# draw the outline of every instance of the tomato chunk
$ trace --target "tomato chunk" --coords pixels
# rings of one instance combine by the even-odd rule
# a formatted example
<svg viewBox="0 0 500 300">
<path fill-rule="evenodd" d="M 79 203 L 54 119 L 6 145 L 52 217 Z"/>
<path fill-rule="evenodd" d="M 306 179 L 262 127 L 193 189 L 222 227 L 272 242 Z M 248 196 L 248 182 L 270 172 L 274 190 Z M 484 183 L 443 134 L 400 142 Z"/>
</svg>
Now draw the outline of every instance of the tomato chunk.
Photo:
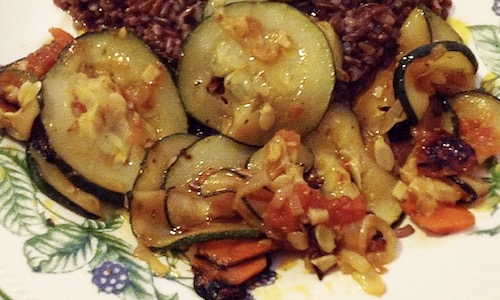
<svg viewBox="0 0 500 300">
<path fill-rule="evenodd" d="M 52 42 L 43 46 L 34 52 L 30 54 L 26 57 L 27 65 L 26 67 L 27 71 L 39 78 L 43 77 L 48 70 L 55 64 L 60 53 L 73 39 L 71 35 L 63 30 L 58 28 L 52 28 L 48 30 L 54 38 Z"/>
<path fill-rule="evenodd" d="M 284 202 L 280 207 L 276 207 L 271 204 L 269 204 L 264 215 L 265 226 L 270 229 L 278 229 L 283 232 L 287 233 L 299 230 L 305 215 L 309 209 L 324 209 L 328 211 L 329 217 L 325 225 L 331 226 L 348 224 L 362 219 L 366 215 L 367 207 L 363 196 L 352 198 L 345 196 L 335 199 L 330 199 L 323 195 L 320 190 L 313 189 L 306 184 L 296 184 L 290 190 L 288 195 L 278 195 L 278 197 L 284 197 Z M 302 213 L 297 213 L 302 209 Z M 300 204 L 299 209 L 296 205 Z"/>
</svg>

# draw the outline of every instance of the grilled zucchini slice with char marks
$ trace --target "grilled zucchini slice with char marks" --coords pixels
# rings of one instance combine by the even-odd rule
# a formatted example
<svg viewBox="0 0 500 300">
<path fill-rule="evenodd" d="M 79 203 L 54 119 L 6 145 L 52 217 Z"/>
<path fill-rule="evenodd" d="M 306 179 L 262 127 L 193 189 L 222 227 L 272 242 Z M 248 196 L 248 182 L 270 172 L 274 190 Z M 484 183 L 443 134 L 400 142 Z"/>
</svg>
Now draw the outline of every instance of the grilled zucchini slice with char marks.
<svg viewBox="0 0 500 300">
<path fill-rule="evenodd" d="M 301 134 L 312 131 L 319 123 L 329 103 L 335 79 L 332 53 L 326 38 L 320 29 L 306 16 L 286 4 L 269 2 L 239 2 L 224 6 L 202 22 L 190 35 L 184 47 L 179 69 L 179 87 L 181 98 L 188 113 L 202 123 L 245 144 L 254 145 L 263 145 L 280 129 L 294 130 Z"/>
<path fill-rule="evenodd" d="M 147 150 L 159 138 L 174 133 L 187 131 L 187 120 L 176 87 L 167 69 L 144 43 L 124 29 L 118 29 L 84 34 L 76 39 L 62 53 L 54 67 L 47 73 L 43 81 L 41 119 L 51 145 L 59 157 L 72 168 L 73 172 L 105 189 L 120 193 L 125 193 L 131 190 Z"/>
</svg>

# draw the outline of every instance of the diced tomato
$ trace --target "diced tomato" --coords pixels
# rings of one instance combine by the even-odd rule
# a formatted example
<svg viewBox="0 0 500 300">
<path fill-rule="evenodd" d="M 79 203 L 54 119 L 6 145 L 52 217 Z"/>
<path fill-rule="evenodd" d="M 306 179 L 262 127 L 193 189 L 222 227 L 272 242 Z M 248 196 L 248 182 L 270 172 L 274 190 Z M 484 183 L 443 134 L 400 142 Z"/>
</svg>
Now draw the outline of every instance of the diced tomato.
<svg viewBox="0 0 500 300">
<path fill-rule="evenodd" d="M 265 212 L 264 217 L 266 227 L 271 229 L 277 229 L 285 233 L 296 231 L 300 229 L 301 221 L 304 216 L 296 214 L 297 208 L 293 207 L 293 197 L 298 197 L 305 214 L 309 208 L 326 209 L 329 214 L 329 219 L 326 225 L 343 225 L 358 221 L 366 215 L 367 207 L 363 197 L 357 197 L 353 199 L 349 197 L 345 196 L 335 199 L 330 199 L 324 196 L 320 190 L 313 189 L 306 184 L 296 184 L 293 188 L 290 195 L 285 196 L 284 203 L 281 207 L 277 208 L 270 204 Z"/>
<path fill-rule="evenodd" d="M 73 39 L 71 35 L 63 30 L 58 28 L 52 28 L 48 30 L 54 38 L 52 42 L 43 46 L 34 52 L 30 54 L 26 57 L 27 65 L 27 71 L 40 78 L 55 64 L 60 53 Z"/>
<path fill-rule="evenodd" d="M 322 194 L 320 190 L 316 190 L 311 188 L 306 185 L 296 185 L 296 191 L 302 195 L 302 203 L 305 209 L 312 208 L 326 209 L 329 213 L 329 225 L 343 225 L 358 221 L 366 215 L 367 207 L 363 197 L 361 196 L 353 199 L 347 196 L 343 196 L 336 199 L 329 199 Z"/>
<path fill-rule="evenodd" d="M 334 200 L 327 200 L 326 207 L 328 209 L 330 217 L 330 223 L 334 225 L 342 225 L 352 223 L 360 220 L 366 215 L 367 211 L 367 206 L 364 200 L 364 197 L 360 196 L 352 199 L 346 196 L 344 196 Z"/>
</svg>

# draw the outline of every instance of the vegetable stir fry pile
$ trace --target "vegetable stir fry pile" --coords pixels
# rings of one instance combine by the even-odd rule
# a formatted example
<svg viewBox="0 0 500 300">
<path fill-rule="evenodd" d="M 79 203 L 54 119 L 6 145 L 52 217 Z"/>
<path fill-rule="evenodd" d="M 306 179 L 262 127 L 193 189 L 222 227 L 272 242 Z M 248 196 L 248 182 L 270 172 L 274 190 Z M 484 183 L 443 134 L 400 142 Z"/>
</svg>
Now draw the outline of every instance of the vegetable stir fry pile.
<svg viewBox="0 0 500 300">
<path fill-rule="evenodd" d="M 477 176 L 478 172 L 492 165 L 500 149 L 500 100 L 475 88 L 478 62 L 457 33 L 440 17 L 423 4 L 416 5 L 402 26 L 397 40 L 399 52 L 354 98 L 332 100 L 336 83 L 345 76 L 341 67 L 343 56 L 340 38 L 330 23 L 310 17 L 287 3 L 240 1 L 229 4 L 210 2 L 202 20 L 186 38 L 178 64 L 168 66 L 129 28 L 105 28 L 73 37 L 59 29 L 51 29 L 54 40 L 27 57 L 0 68 L 0 125 L 12 138 L 25 142 L 32 178 L 47 195 L 88 217 L 105 219 L 117 212 L 128 214 L 144 260 L 151 262 L 151 257 L 181 250 L 189 257 L 195 277 L 194 285 L 198 294 L 207 299 L 245 298 L 250 283 L 270 270 L 272 253 L 286 251 L 301 253 L 307 268 L 321 279 L 335 269 L 352 276 L 368 294 L 382 295 L 386 288 L 381 276 L 397 255 L 398 238 L 411 234 L 413 227 L 399 227 L 405 215 L 428 234 L 445 235 L 469 229 L 476 223 L 471 210 L 491 189 L 490 183 Z"/>
</svg>

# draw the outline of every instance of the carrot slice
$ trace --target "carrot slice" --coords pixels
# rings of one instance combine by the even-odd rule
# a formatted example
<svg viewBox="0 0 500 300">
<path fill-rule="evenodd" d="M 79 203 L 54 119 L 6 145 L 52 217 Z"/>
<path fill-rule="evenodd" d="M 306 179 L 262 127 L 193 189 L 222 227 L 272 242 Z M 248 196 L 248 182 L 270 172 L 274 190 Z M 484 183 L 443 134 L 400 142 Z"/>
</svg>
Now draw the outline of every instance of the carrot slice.
<svg viewBox="0 0 500 300">
<path fill-rule="evenodd" d="M 475 217 L 466 207 L 454 205 L 440 203 L 431 215 L 427 216 L 417 211 L 415 201 L 406 201 L 401 204 L 403 211 L 421 228 L 431 233 L 443 235 L 453 233 L 470 228 L 475 224 Z"/>
<path fill-rule="evenodd" d="M 276 246 L 270 239 L 257 240 L 247 239 L 231 239 L 229 240 L 217 240 L 205 242 L 200 244 L 198 250 L 197 255 L 206 259 L 212 263 L 217 265 L 226 267 L 236 265 L 246 260 L 269 252 L 278 248 Z"/>
<path fill-rule="evenodd" d="M 191 261 L 194 273 L 198 276 L 202 276 L 204 282 L 208 282 L 217 281 L 236 286 L 241 284 L 265 270 L 269 261 L 267 259 L 263 254 L 233 266 L 227 268 L 218 266 L 202 258 L 194 257 Z"/>
</svg>

